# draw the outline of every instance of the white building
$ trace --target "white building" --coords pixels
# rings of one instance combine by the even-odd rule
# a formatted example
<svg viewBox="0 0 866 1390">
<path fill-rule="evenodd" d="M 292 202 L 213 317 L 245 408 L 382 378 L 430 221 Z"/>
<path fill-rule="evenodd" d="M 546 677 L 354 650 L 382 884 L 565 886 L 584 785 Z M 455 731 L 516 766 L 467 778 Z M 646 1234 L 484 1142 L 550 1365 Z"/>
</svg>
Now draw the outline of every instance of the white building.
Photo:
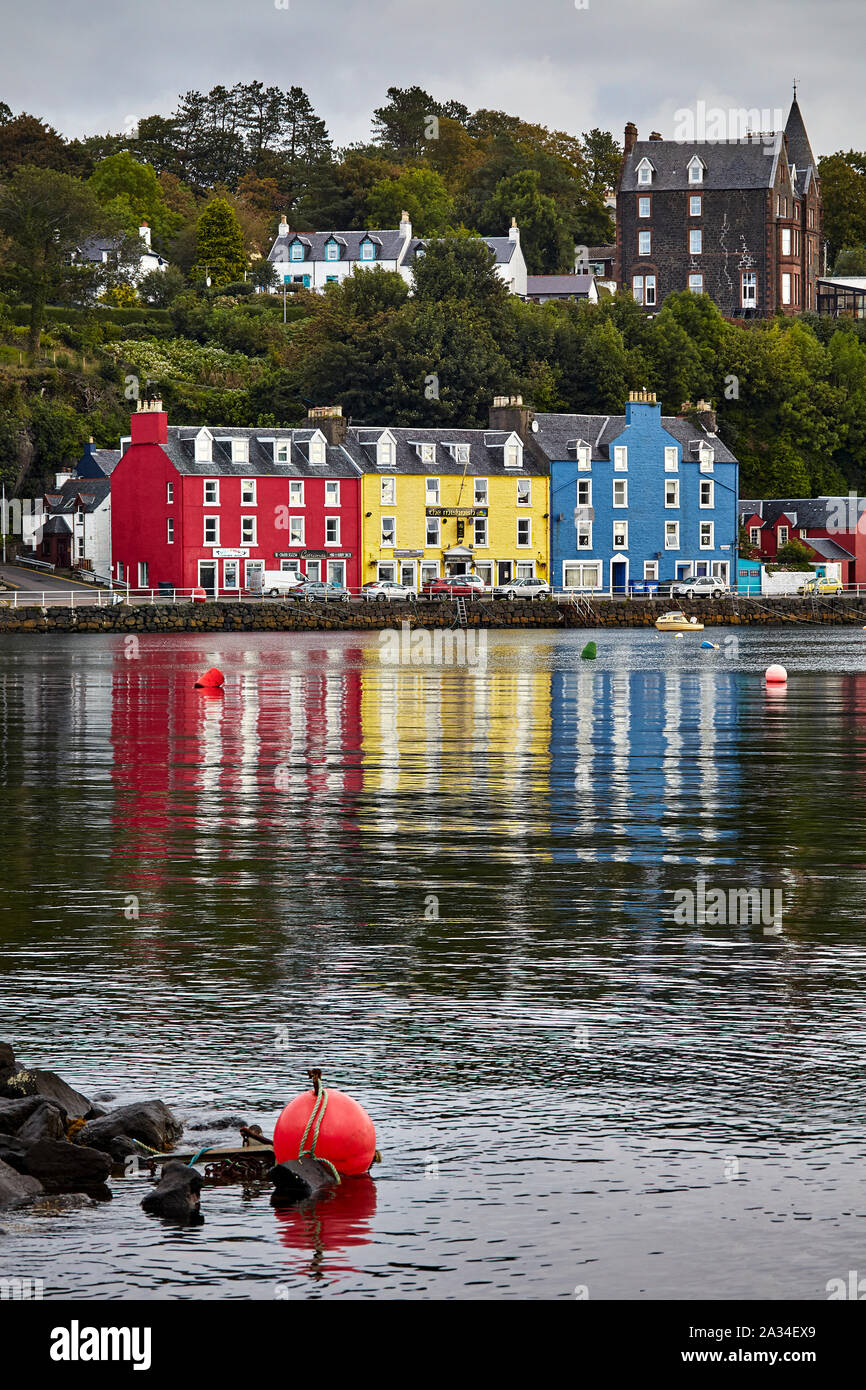
<svg viewBox="0 0 866 1390">
<path fill-rule="evenodd" d="M 431 239 L 413 237 L 410 215 L 404 211 L 398 229 L 301 233 L 291 231 L 284 215 L 268 257 L 283 283 L 296 284 L 321 292 L 330 283 L 340 283 L 357 268 L 379 268 L 400 274 L 411 286 L 413 262 L 425 253 Z M 527 272 L 516 222 L 514 218 L 507 237 L 482 237 L 494 256 L 496 272 L 512 294 L 525 295 Z"/>
<path fill-rule="evenodd" d="M 60 568 L 86 568 L 101 576 L 108 576 L 111 571 L 110 481 L 108 477 L 82 478 L 76 474 L 57 473 L 55 488 L 45 494 L 41 519 L 32 539 L 38 558 L 50 561 Z"/>
<path fill-rule="evenodd" d="M 153 270 L 165 270 L 170 263 L 151 247 L 151 231 L 148 223 L 142 222 L 139 228 L 139 235 L 142 245 L 137 262 L 125 267 L 129 278 L 133 284 L 137 284 L 144 275 Z M 82 264 L 107 264 L 116 261 L 118 249 L 117 239 L 93 237 L 83 241 L 72 254 L 72 260 Z"/>
</svg>

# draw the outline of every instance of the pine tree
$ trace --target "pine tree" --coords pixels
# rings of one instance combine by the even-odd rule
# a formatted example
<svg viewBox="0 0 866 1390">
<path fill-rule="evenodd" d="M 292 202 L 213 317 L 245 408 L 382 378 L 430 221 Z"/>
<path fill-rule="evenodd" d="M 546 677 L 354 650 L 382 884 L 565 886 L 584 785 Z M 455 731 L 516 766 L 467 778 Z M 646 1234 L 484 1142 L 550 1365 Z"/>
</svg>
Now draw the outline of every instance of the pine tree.
<svg viewBox="0 0 866 1390">
<path fill-rule="evenodd" d="M 242 230 L 232 207 L 225 199 L 215 198 L 208 203 L 197 222 L 197 241 L 196 262 L 191 272 L 191 278 L 195 281 L 209 277 L 213 286 L 218 288 L 241 278 L 246 268 L 246 259 Z"/>
</svg>

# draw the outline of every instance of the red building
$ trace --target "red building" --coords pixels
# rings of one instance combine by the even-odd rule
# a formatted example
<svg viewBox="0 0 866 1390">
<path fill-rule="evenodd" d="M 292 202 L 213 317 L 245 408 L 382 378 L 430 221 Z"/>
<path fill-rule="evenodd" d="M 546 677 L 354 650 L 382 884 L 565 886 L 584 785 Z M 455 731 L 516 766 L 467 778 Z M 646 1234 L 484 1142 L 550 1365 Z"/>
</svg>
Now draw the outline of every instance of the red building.
<svg viewBox="0 0 866 1390">
<path fill-rule="evenodd" d="M 812 564 L 832 563 L 839 565 L 839 579 L 845 585 L 866 584 L 866 500 L 852 493 L 847 496 L 829 496 L 807 499 L 778 499 L 762 500 L 740 499 L 739 508 L 740 523 L 746 530 L 750 547 L 766 562 L 774 562 L 780 549 L 791 541 L 797 541 L 812 550 Z"/>
<path fill-rule="evenodd" d="M 154 588 L 165 582 L 181 589 L 203 588 L 209 593 L 230 594 L 249 587 L 252 570 L 289 570 L 299 575 L 360 587 L 360 468 L 340 445 L 346 429 L 339 406 L 313 409 L 303 429 L 171 427 L 159 401 L 141 404 L 131 420 L 131 438 L 112 473 L 112 565 L 115 578 L 135 588 Z"/>
</svg>

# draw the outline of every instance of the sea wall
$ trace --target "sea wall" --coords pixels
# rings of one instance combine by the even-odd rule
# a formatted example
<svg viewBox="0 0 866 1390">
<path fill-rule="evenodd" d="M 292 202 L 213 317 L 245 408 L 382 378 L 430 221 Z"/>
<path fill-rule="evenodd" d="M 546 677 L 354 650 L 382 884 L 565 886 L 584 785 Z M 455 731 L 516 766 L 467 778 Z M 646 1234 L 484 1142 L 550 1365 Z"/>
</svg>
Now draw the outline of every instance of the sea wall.
<svg viewBox="0 0 866 1390">
<path fill-rule="evenodd" d="M 22 606 L 20 594 L 17 608 L 0 600 L 0 635 L 15 633 L 140 633 L 155 632 L 372 630 L 396 626 L 405 619 L 420 627 L 450 627 L 456 623 L 456 606 L 451 602 L 422 603 L 304 604 L 277 601 L 257 602 L 222 601 L 193 603 L 98 606 Z M 669 600 L 602 600 L 578 607 L 569 603 L 521 601 L 467 604 L 468 625 L 490 628 L 546 628 L 645 627 L 676 605 Z M 866 597 L 822 597 L 815 605 L 810 598 L 787 596 L 767 601 L 748 598 L 681 601 L 682 610 L 707 626 L 732 625 L 810 626 L 823 625 L 866 625 Z"/>
</svg>

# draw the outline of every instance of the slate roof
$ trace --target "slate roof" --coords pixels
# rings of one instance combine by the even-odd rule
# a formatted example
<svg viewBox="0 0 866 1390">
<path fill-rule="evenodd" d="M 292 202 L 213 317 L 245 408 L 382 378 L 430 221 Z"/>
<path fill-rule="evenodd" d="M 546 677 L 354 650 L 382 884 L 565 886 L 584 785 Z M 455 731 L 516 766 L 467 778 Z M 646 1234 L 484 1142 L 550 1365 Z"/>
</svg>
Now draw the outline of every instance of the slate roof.
<svg viewBox="0 0 866 1390">
<path fill-rule="evenodd" d="M 290 262 L 289 247 L 293 241 L 300 240 L 306 248 L 305 260 L 327 262 L 325 247 L 329 241 L 336 240 L 341 248 L 336 262 L 360 260 L 360 245 L 363 240 L 372 240 L 376 247 L 376 261 L 397 261 L 404 245 L 404 239 L 398 229 L 375 230 L 369 229 L 362 231 L 340 231 L 296 233 L 290 232 L 288 236 L 277 236 L 267 258 L 274 263 Z"/>
<path fill-rule="evenodd" d="M 830 538 L 810 537 L 807 542 L 811 548 L 828 560 L 849 560 L 855 558 L 852 553 Z"/>
<path fill-rule="evenodd" d="M 738 506 L 740 519 L 756 514 L 761 517 L 763 526 L 772 528 L 782 515 L 786 515 L 796 529 L 827 529 L 829 520 L 836 526 L 840 517 L 849 518 L 849 498 L 844 496 L 824 496 L 819 498 L 771 499 L 740 499 Z M 858 516 L 866 509 L 866 498 L 858 501 Z"/>
<path fill-rule="evenodd" d="M 591 261 L 596 260 L 611 260 L 615 259 L 616 249 L 615 243 L 610 245 L 592 246 L 587 248 L 587 259 Z"/>
<path fill-rule="evenodd" d="M 432 475 L 466 474 L 470 476 L 504 475 L 547 476 L 548 468 L 546 460 L 534 456 L 531 448 L 524 446 L 522 470 L 505 466 L 503 445 L 510 436 L 509 430 L 465 429 L 448 427 L 430 428 L 367 426 L 349 426 L 347 446 L 366 471 L 377 471 L 386 476 L 393 473 Z M 386 427 L 396 441 L 395 464 L 380 470 L 376 468 L 375 441 Z M 469 463 L 465 464 L 456 460 L 445 446 L 460 443 L 470 444 Z M 435 462 L 423 462 L 415 446 L 424 442 L 437 445 Z"/>
<path fill-rule="evenodd" d="M 626 415 L 613 416 L 539 413 L 534 417 L 539 427 L 534 439 L 548 460 L 566 461 L 575 459 L 574 441 L 580 440 L 591 445 L 591 459 L 598 461 L 610 460 L 610 445 L 626 428 Z M 661 416 L 661 426 L 682 445 L 684 460 L 696 459 L 697 455 L 690 450 L 695 440 L 703 440 L 713 447 L 715 461 L 719 463 L 733 463 L 737 460 L 718 437 L 710 434 L 700 425 L 683 418 Z"/>
<path fill-rule="evenodd" d="M 797 167 L 798 179 L 809 169 L 816 167 L 816 161 L 811 147 L 796 96 L 792 102 L 785 128 L 785 133 L 787 141 L 789 162 Z"/>
<path fill-rule="evenodd" d="M 857 290 L 862 292 L 866 291 L 866 276 L 854 276 L 832 277 L 823 276 L 818 278 L 818 285 L 824 285 L 835 286 Z"/>
<path fill-rule="evenodd" d="M 325 464 L 310 464 L 302 447 L 315 432 L 314 428 L 281 429 L 265 428 L 213 427 L 212 461 L 196 461 L 195 456 L 195 439 L 201 427 L 180 427 L 168 426 L 166 443 L 163 448 L 180 474 L 205 477 L 223 476 L 238 477 L 270 476 L 339 478 L 359 476 L 359 468 L 348 452 L 340 446 L 327 446 Z M 249 440 L 249 462 L 231 462 L 231 438 Z M 273 456 L 272 440 L 291 441 L 290 463 L 275 463 Z"/>
<path fill-rule="evenodd" d="M 59 487 L 45 493 L 46 510 L 53 516 L 73 514 L 81 507 L 85 512 L 92 513 L 103 503 L 110 493 L 110 483 L 107 477 L 83 479 L 75 475 Z"/>
<path fill-rule="evenodd" d="M 83 478 L 90 477 L 109 476 L 121 457 L 121 450 L 94 449 L 92 445 L 86 445 L 84 453 L 77 466 L 77 475 Z"/>
<path fill-rule="evenodd" d="M 584 296 L 588 296 L 595 277 L 589 273 L 579 273 L 575 274 L 527 276 L 527 296 L 540 295 L 563 295 L 570 294 Z"/>
<path fill-rule="evenodd" d="M 517 242 L 508 237 L 480 237 L 492 252 L 496 264 L 509 264 L 514 255 Z M 411 238 L 404 264 L 409 265 L 415 259 L 419 252 L 423 252 L 435 238 Z"/>
<path fill-rule="evenodd" d="M 622 191 L 650 193 L 654 191 L 687 190 L 695 192 L 729 189 L 755 189 L 772 187 L 778 159 L 782 146 L 782 133 L 777 131 L 766 145 L 760 138 L 713 142 L 652 141 L 637 141 L 625 160 L 621 185 Z M 689 184 L 688 164 L 696 154 L 705 164 L 703 181 L 699 184 Z M 637 167 L 645 157 L 649 159 L 655 171 L 650 185 L 640 185 L 637 179 Z"/>
</svg>

